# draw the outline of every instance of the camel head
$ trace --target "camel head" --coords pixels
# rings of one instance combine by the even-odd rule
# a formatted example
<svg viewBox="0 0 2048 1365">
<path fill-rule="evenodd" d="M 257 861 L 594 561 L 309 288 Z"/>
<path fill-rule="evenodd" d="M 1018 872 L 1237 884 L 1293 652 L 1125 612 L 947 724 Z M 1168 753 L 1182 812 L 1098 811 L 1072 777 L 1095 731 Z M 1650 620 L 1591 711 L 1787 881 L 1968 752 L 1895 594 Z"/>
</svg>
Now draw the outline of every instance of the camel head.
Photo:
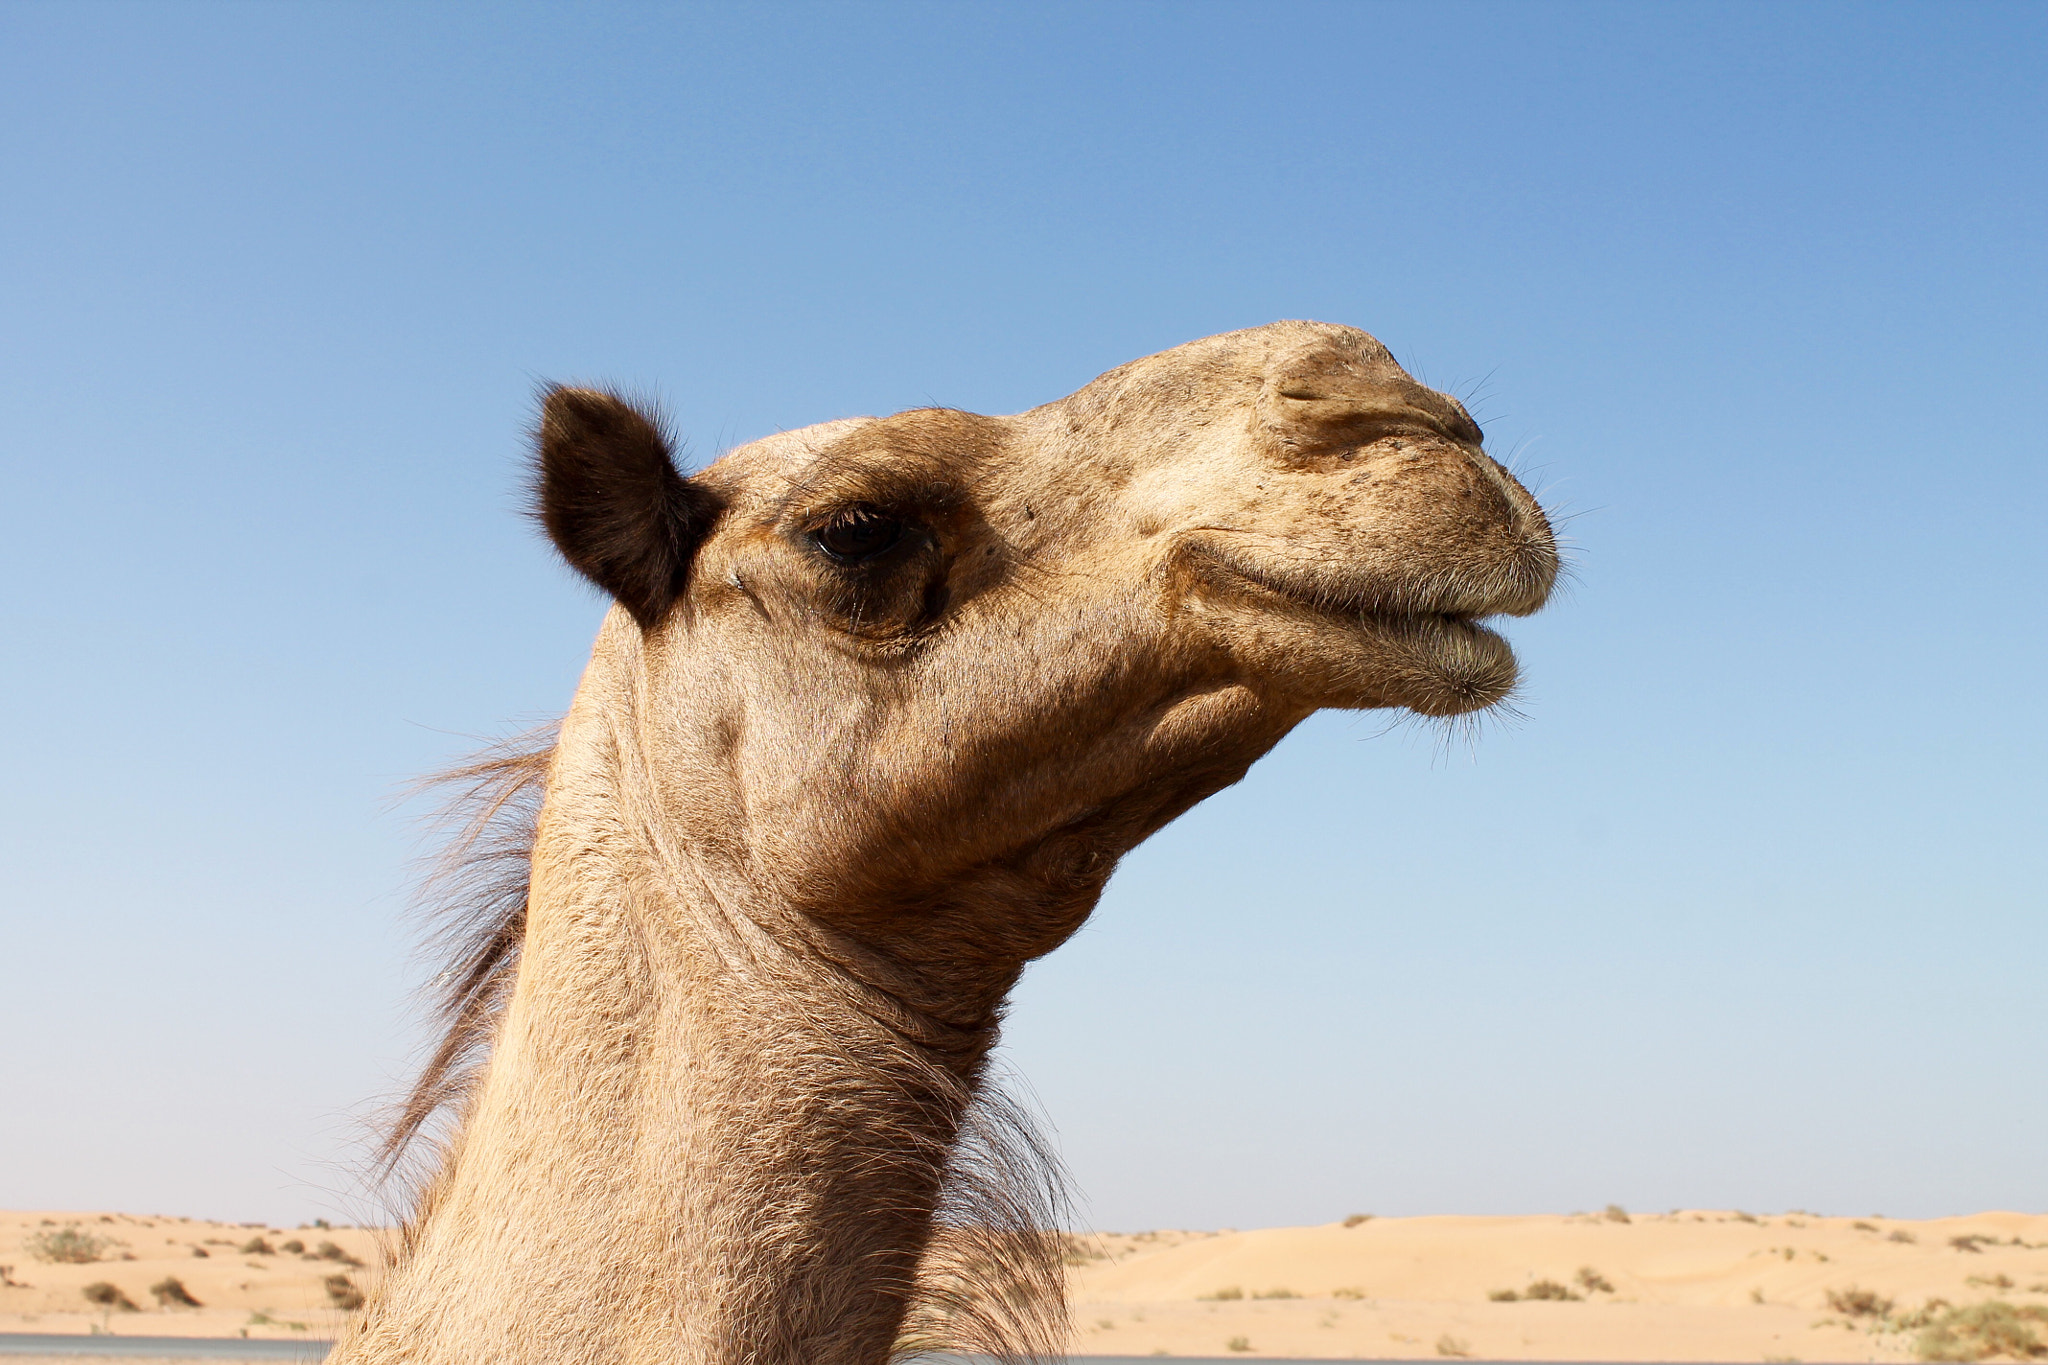
<svg viewBox="0 0 2048 1365">
<path fill-rule="evenodd" d="M 539 433 L 539 513 L 567 561 L 617 600 L 595 654 L 617 742 L 645 775 L 649 821 L 677 831 L 703 878 L 773 900 L 911 968 L 925 1006 L 963 1023 L 987 1017 L 1024 963 L 1073 932 L 1124 851 L 1229 782 L 1318 708 L 1397 708 L 1441 718 L 1495 706 L 1516 684 L 1514 656 L 1486 619 L 1532 613 L 1547 599 L 1559 562 L 1542 508 L 1482 447 L 1482 432 L 1457 401 L 1415 382 L 1376 339 L 1346 326 L 1285 322 L 1197 341 L 1117 368 L 1064 399 L 1009 417 L 931 408 L 794 430 L 743 446 L 688 479 L 678 475 L 658 421 L 613 394 L 562 387 L 547 393 Z"/>
</svg>

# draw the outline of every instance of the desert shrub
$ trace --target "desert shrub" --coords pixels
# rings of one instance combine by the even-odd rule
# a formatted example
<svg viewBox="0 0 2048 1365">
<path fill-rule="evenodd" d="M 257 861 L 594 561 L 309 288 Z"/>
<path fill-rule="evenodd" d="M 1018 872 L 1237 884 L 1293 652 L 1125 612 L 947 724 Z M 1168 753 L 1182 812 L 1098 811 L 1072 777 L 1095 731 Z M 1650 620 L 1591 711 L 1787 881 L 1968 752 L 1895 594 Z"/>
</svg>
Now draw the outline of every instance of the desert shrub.
<svg viewBox="0 0 2048 1365">
<path fill-rule="evenodd" d="M 1374 1215 L 1366 1213 L 1355 1213 L 1346 1217 L 1342 1222 L 1342 1226 L 1347 1229 L 1354 1228 L 1372 1219 Z"/>
<path fill-rule="evenodd" d="M 1974 1275 L 1966 1277 L 1966 1283 L 1975 1286 L 2006 1290 L 2014 1288 L 2016 1283 L 2007 1274 L 1997 1273 L 1989 1276 Z"/>
<path fill-rule="evenodd" d="M 1607 1221 L 1626 1224 L 1632 1221 L 1629 1215 L 1623 1207 L 1617 1204 L 1610 1203 L 1605 1208 L 1601 1216 Z"/>
<path fill-rule="evenodd" d="M 1967 1234 L 1948 1238 L 1948 1245 L 1959 1252 L 1981 1254 L 1983 1245 L 1994 1240 L 1981 1235 Z"/>
<path fill-rule="evenodd" d="M 1435 1344 L 1436 1353 L 1441 1357 L 1464 1358 L 1470 1356 L 1470 1344 L 1445 1332 L 1440 1336 Z"/>
<path fill-rule="evenodd" d="M 1338 1287 L 1331 1291 L 1331 1298 L 1346 1300 L 1361 1301 L 1366 1297 L 1364 1291 L 1358 1287 Z"/>
<path fill-rule="evenodd" d="M 1235 1352 L 1248 1352 L 1253 1349 L 1246 1336 L 1236 1336 L 1229 1339 L 1226 1344 L 1228 1350 Z"/>
<path fill-rule="evenodd" d="M 31 1235 L 24 1244 L 33 1256 L 45 1262 L 82 1264 L 98 1261 L 113 1244 L 112 1240 L 74 1227 L 64 1227 Z"/>
<path fill-rule="evenodd" d="M 1519 1301 L 1520 1297 L 1519 1293 L 1513 1289 L 1499 1289 L 1488 1292 L 1488 1300 L 1496 1302 L 1514 1302 Z"/>
<path fill-rule="evenodd" d="M 1611 1293 L 1615 1291 L 1613 1285 L 1592 1266 L 1582 1266 L 1577 1272 L 1574 1278 L 1575 1282 L 1588 1293 L 1602 1292 Z"/>
<path fill-rule="evenodd" d="M 330 1240 L 323 1240 L 316 1247 L 313 1254 L 320 1259 L 332 1261 L 358 1268 L 364 1263 Z"/>
<path fill-rule="evenodd" d="M 1244 1292 L 1240 1286 L 1228 1286 L 1204 1295 L 1198 1295 L 1197 1299 L 1201 1301 L 1232 1301 L 1244 1299 Z"/>
<path fill-rule="evenodd" d="M 1581 1299 L 1581 1295 L 1575 1293 L 1566 1286 L 1553 1280 L 1543 1279 L 1530 1284 L 1522 1292 L 1522 1299 L 1527 1300 L 1542 1300 L 1561 1301 Z"/>
<path fill-rule="evenodd" d="M 241 1254 L 250 1255 L 276 1255 L 276 1250 L 265 1238 L 259 1235 L 242 1244 L 238 1249 Z"/>
<path fill-rule="evenodd" d="M 1298 1299 L 1304 1296 L 1284 1287 L 1270 1289 L 1262 1293 L 1256 1292 L 1251 1295 L 1252 1299 L 1269 1300 L 1287 1300 Z"/>
<path fill-rule="evenodd" d="M 303 1254 L 307 1251 L 304 1242 L 297 1238 L 293 1238 L 283 1242 L 278 1246 L 281 1252 L 291 1254 Z"/>
<path fill-rule="evenodd" d="M 202 1305 L 177 1278 L 168 1276 L 150 1287 L 150 1293 L 154 1296 L 160 1307 L 201 1307 Z"/>
<path fill-rule="evenodd" d="M 1849 1318 L 1867 1317 L 1884 1318 L 1892 1312 L 1893 1301 L 1874 1292 L 1851 1286 L 1842 1290 L 1826 1290 L 1826 1300 L 1831 1310 Z"/>
<path fill-rule="evenodd" d="M 1858 1220 L 1851 1223 L 1851 1227 L 1856 1230 L 1870 1232 L 1874 1233 L 1880 1231 L 1876 1226 L 1866 1221 Z"/>
<path fill-rule="evenodd" d="M 1887 1241 L 1905 1244 L 1917 1244 L 1917 1237 L 1912 1233 L 1904 1229 L 1894 1229 L 1887 1234 Z"/>
<path fill-rule="evenodd" d="M 365 1301 L 365 1296 L 346 1273 L 325 1276 L 324 1288 L 332 1304 L 339 1309 L 351 1311 L 361 1308 Z"/>
<path fill-rule="evenodd" d="M 1756 1224 L 1760 1222 L 1755 1216 L 1740 1210 L 1736 1210 L 1731 1216 L 1737 1221 L 1752 1224 Z"/>
<path fill-rule="evenodd" d="M 191 1255 L 195 1258 L 210 1258 L 210 1254 L 203 1246 L 195 1245 L 191 1249 Z"/>
<path fill-rule="evenodd" d="M 89 1302 L 104 1309 L 132 1312 L 139 1310 L 118 1286 L 106 1281 L 99 1281 L 84 1286 L 81 1291 L 83 1297 Z"/>
<path fill-rule="evenodd" d="M 1915 1346 L 1921 1361 L 1975 1362 L 2001 1355 L 2021 1361 L 2048 1357 L 2048 1343 L 2042 1340 L 2038 1327 L 2048 1320 L 2048 1310 L 2036 1306 L 2018 1307 L 1996 1300 L 1948 1310 L 1922 1331 Z"/>
</svg>

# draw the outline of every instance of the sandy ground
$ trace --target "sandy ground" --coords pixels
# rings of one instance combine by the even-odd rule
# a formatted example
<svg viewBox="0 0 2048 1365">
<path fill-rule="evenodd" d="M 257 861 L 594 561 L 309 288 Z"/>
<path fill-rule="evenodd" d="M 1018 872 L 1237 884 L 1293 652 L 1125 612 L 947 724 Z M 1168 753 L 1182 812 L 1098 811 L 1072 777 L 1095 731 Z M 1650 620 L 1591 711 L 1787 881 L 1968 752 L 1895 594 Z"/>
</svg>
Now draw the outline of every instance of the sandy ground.
<svg viewBox="0 0 2048 1365">
<path fill-rule="evenodd" d="M 1104 1235 L 1082 1241 L 1072 1277 L 1076 1354 L 1390 1359 L 1466 1355 L 1473 1358 L 1576 1361 L 1858 1361 L 1914 1359 L 1915 1332 L 1884 1329 L 1871 1313 L 1845 1317 L 1828 1298 L 1861 1288 L 1893 1301 L 1893 1321 L 1933 1297 L 1964 1305 L 1992 1298 L 2048 1306 L 2048 1217 L 1998 1213 L 1925 1222 L 1683 1210 L 1663 1215 L 1409 1218 L 1243 1232 Z M 1549 1280 L 1576 1299 L 1496 1302 L 1490 1296 Z"/>
<path fill-rule="evenodd" d="M 1669 1214 L 1406 1218 L 1259 1231 L 1107 1233 L 1074 1238 L 1071 1275 L 1076 1355 L 1420 1359 L 1440 1356 L 1540 1361 L 1910 1361 L 1915 1338 L 1898 1320 L 1933 1298 L 1960 1305 L 1991 1299 L 2048 1307 L 2048 1216 L 1995 1213 L 1928 1221 L 1680 1211 Z M 0 1288 L 0 1331 L 314 1339 L 330 1338 L 348 1317 L 326 1287 L 335 1274 L 366 1291 L 375 1285 L 389 1232 L 373 1229 L 280 1228 L 115 1214 L 0 1213 L 0 1263 L 12 1283 Z M 39 1260 L 37 1242 L 63 1232 L 104 1240 L 90 1264 Z M 1893 1303 L 1890 1318 L 1841 1312 L 1842 1296 L 1861 1289 Z M 87 1285 L 110 1282 L 138 1308 L 93 1308 L 82 1296 Z M 202 1307 L 162 1303 L 152 1290 L 174 1277 Z M 1575 1298 L 1526 1300 L 1528 1288 L 1546 1280 Z"/>
<path fill-rule="evenodd" d="M 376 1283 L 389 1233 L 383 1230 L 309 1227 L 287 1229 L 156 1216 L 38 1211 L 0 1214 L 0 1263 L 8 1272 L 0 1286 L 0 1332 L 89 1334 L 96 1328 L 128 1336 L 252 1337 L 303 1340 L 332 1338 L 348 1316 L 326 1289 L 329 1277 L 342 1276 L 364 1292 Z M 91 1263 L 50 1262 L 37 1256 L 37 1241 L 65 1231 L 104 1242 Z M 93 1307 L 82 1294 L 88 1284 L 112 1283 L 136 1309 Z M 201 1308 L 160 1301 L 151 1288 L 174 1277 Z M 322 1256 L 322 1243 L 336 1249 Z"/>
</svg>

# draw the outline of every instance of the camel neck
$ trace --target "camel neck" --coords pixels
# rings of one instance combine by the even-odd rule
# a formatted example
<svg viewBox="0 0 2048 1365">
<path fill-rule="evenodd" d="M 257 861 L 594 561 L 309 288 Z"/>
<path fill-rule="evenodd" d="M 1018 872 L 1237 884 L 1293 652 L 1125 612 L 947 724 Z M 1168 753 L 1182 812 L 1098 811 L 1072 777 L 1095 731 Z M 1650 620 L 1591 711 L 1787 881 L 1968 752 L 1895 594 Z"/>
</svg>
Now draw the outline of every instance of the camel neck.
<svg viewBox="0 0 2048 1365">
<path fill-rule="evenodd" d="M 936 1021 L 855 968 L 874 965 L 861 949 L 774 907 L 734 907 L 636 836 L 631 803 L 619 799 L 620 763 L 609 734 L 571 715 L 558 750 L 538 836 L 519 974 L 488 1066 L 385 1291 L 334 1357 L 336 1365 L 375 1360 L 721 1365 L 875 1365 L 887 1359 L 903 1320 L 952 1147 L 995 1030 Z"/>
</svg>

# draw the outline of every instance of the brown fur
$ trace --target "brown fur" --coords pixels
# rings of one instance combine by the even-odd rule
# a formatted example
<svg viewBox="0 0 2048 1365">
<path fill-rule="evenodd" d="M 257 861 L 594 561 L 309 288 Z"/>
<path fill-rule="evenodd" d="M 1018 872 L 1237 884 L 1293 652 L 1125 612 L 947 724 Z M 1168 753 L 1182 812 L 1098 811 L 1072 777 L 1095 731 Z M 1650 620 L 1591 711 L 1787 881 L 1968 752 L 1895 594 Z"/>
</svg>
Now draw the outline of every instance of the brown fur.
<svg viewBox="0 0 2048 1365">
<path fill-rule="evenodd" d="M 441 988 L 446 1032 L 393 1137 L 390 1159 L 451 1105 L 455 1117 L 395 1268 L 333 1361 L 547 1362 L 551 1365 L 878 1365 L 896 1351 L 941 1344 L 1023 1360 L 1056 1356 L 1063 1337 L 1053 1164 L 987 1073 L 1006 995 L 1024 966 L 1080 925 L 1122 853 L 1244 769 L 1318 707 L 1393 707 L 1450 717 L 1500 702 L 1514 684 L 1513 656 L 1475 618 L 1539 607 L 1557 572 L 1549 525 L 1454 401 L 1415 384 L 1369 336 L 1324 324 L 1283 323 L 1194 343 L 1114 370 L 1065 400 L 1006 419 L 934 409 L 816 427 L 754 443 L 684 481 L 655 422 L 609 394 L 552 390 L 540 425 L 540 510 L 564 557 L 619 598 L 555 745 L 503 751 L 459 772 L 466 847 L 446 877 L 460 904 Z"/>
</svg>

